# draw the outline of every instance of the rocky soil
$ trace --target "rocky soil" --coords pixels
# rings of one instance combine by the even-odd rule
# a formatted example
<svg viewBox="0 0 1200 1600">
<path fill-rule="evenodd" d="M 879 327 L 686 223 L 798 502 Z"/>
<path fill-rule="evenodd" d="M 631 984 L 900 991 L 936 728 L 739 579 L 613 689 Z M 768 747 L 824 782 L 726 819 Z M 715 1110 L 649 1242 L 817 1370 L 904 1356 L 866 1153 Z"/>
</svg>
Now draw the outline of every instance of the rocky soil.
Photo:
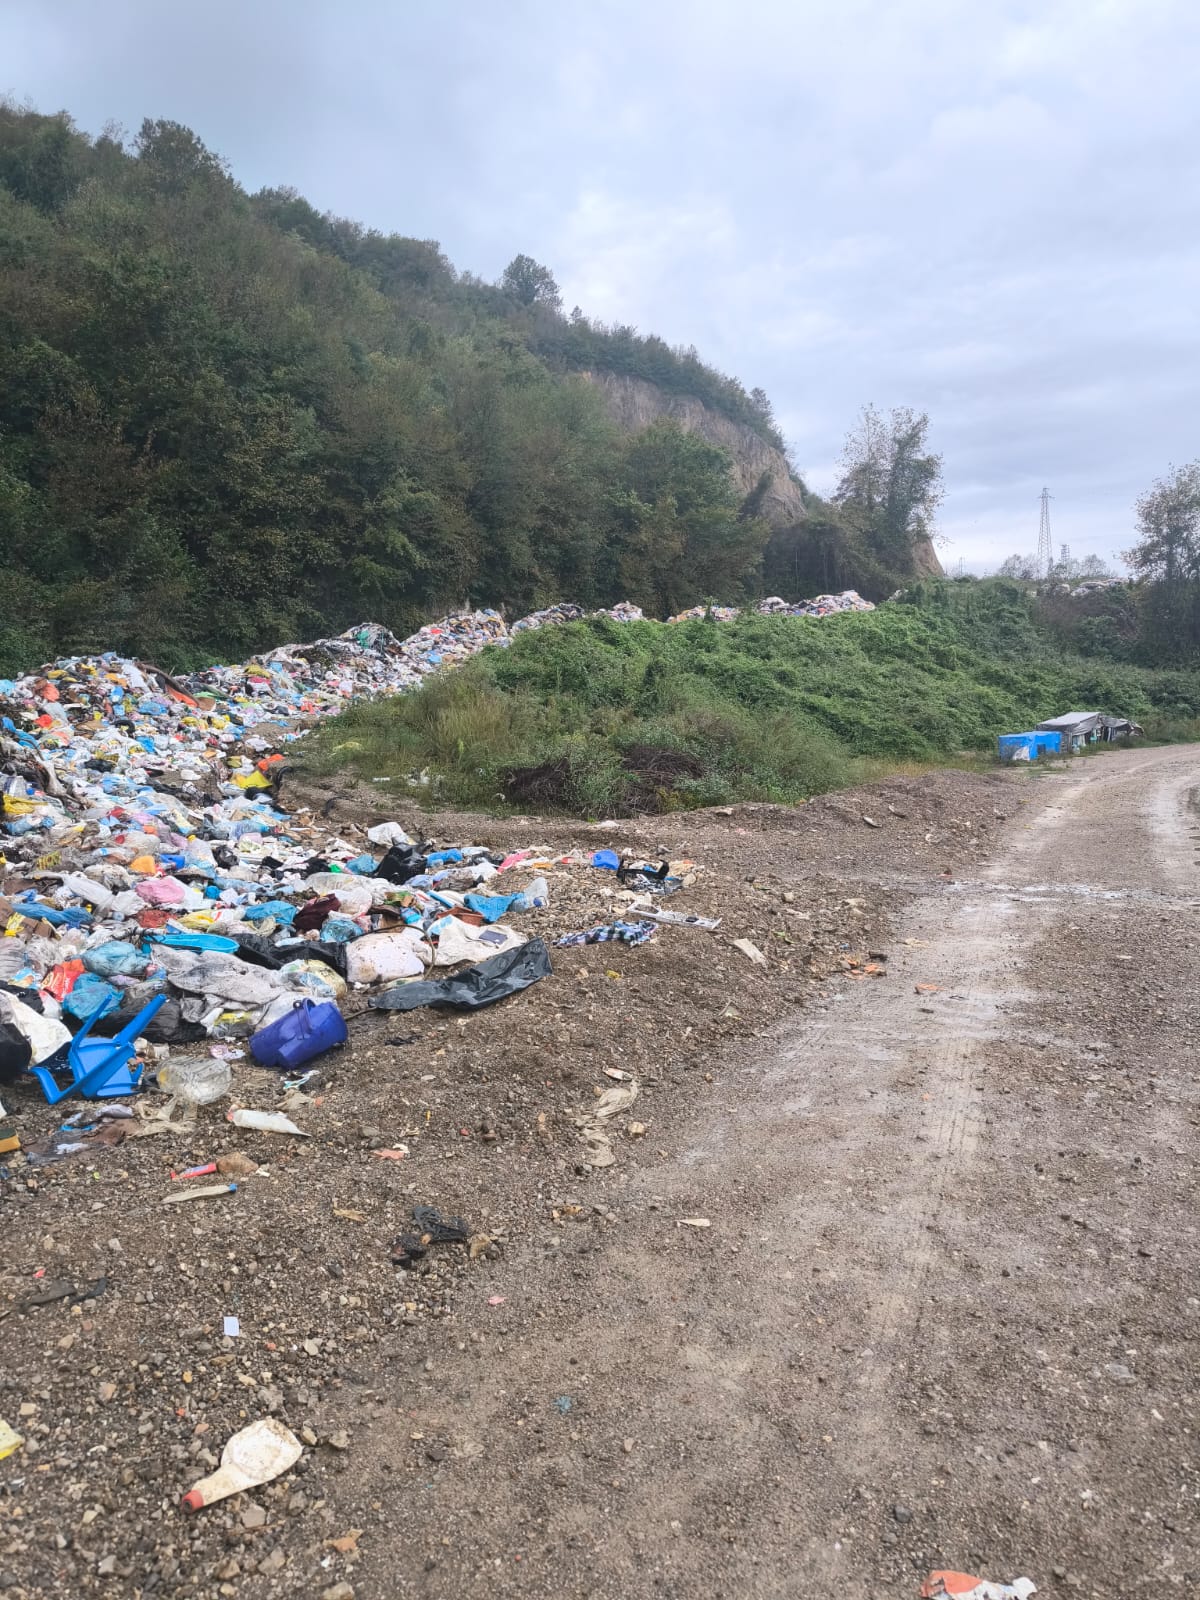
<svg viewBox="0 0 1200 1600">
<path fill-rule="evenodd" d="M 1191 908 L 1147 866 L 1175 829 L 1176 792 L 1195 757 L 1106 757 L 1060 780 L 944 773 L 829 797 L 797 810 L 752 806 L 601 826 L 398 813 L 397 820 L 440 841 L 617 849 L 695 862 L 695 881 L 663 905 L 722 919 L 719 931 L 664 927 L 648 945 L 554 949 L 553 939 L 623 910 L 613 877 L 585 867 L 550 876 L 551 905 L 527 921 L 550 945 L 555 974 L 518 997 L 474 1015 L 362 1013 L 292 1114 L 308 1139 L 241 1133 L 207 1107 L 193 1133 L 132 1138 L 38 1169 L 10 1157 L 3 1189 L 1 1414 L 27 1441 L 0 1466 L 0 1592 L 18 1599 L 99 1593 L 182 1597 L 699 1594 L 914 1595 L 924 1566 L 985 1564 L 996 1579 L 1027 1569 L 1044 1593 L 1136 1594 L 1140 1573 L 1175 1586 L 1197 1571 L 1185 1439 L 1193 1393 L 1180 1378 L 1185 1327 L 1194 1341 L 1194 1076 L 1185 1090 L 1177 1046 L 1197 1018 L 1179 984 Z M 307 1449 L 280 1481 L 189 1517 L 178 1502 L 236 1429 L 265 1414 L 284 1419 Z M 260 1165 L 227 1197 L 165 1206 L 175 1172 L 238 1150 Z M 415 1204 L 463 1219 L 472 1244 L 435 1246 L 409 1271 L 392 1263 Z M 639 1097 L 609 1123 L 615 1163 L 592 1168 L 578 1125 L 603 1092 L 635 1082 Z M 30 1092 L 7 1096 L 27 1146 L 62 1120 Z M 323 806 L 339 830 L 380 820 L 359 795 L 291 797 Z M 281 1097 L 274 1075 L 237 1062 L 236 1099 L 269 1108 Z M 1135 821 L 1128 797 L 1146 790 L 1159 810 Z M 1116 1451 L 1149 1474 L 1137 1483 L 1115 1465 Z"/>
</svg>

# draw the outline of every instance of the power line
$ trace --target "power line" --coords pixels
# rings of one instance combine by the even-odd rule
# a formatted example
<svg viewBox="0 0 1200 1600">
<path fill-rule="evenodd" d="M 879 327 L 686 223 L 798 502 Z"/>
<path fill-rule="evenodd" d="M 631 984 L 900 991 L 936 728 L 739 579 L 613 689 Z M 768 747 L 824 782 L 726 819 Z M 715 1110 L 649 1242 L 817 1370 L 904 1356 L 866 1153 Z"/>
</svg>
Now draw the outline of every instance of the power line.
<svg viewBox="0 0 1200 1600">
<path fill-rule="evenodd" d="M 1040 516 L 1038 549 L 1036 566 L 1039 577 L 1050 578 L 1053 566 L 1053 556 L 1050 527 L 1049 507 L 1050 493 L 1045 486 L 1040 495 Z"/>
</svg>

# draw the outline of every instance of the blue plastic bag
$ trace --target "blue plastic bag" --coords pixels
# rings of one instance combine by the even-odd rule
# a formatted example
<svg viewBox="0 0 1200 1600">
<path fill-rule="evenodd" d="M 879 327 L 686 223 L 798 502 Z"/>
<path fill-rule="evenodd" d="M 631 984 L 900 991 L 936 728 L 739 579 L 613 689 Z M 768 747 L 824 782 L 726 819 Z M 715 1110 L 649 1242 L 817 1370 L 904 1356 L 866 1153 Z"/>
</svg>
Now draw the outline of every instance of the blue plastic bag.
<svg viewBox="0 0 1200 1600">
<path fill-rule="evenodd" d="M 141 972 L 146 965 L 147 959 L 134 944 L 122 940 L 110 940 L 103 944 L 84 951 L 81 958 L 86 971 L 104 979 L 120 976 L 133 976 Z"/>
<path fill-rule="evenodd" d="M 507 896 L 501 895 L 486 895 L 474 893 L 465 896 L 465 903 L 467 907 L 483 916 L 485 922 L 492 923 L 500 920 L 519 897 L 518 895 Z"/>
<path fill-rule="evenodd" d="M 63 1002 L 63 1010 L 80 1020 L 102 1017 L 119 1008 L 122 1002 L 122 993 L 96 974 L 84 971 L 77 980 Z"/>
<path fill-rule="evenodd" d="M 248 906 L 244 912 L 244 919 L 253 922 L 274 918 L 277 922 L 290 926 L 296 914 L 296 907 L 284 901 L 270 901 L 263 904 Z"/>
</svg>

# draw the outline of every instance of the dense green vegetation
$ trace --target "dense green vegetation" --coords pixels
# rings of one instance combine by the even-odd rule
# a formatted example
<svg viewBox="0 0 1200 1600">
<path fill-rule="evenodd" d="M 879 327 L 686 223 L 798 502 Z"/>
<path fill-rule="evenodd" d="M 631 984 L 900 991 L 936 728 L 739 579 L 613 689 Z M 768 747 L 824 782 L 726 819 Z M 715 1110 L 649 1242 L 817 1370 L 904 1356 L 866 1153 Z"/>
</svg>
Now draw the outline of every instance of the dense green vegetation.
<svg viewBox="0 0 1200 1600">
<path fill-rule="evenodd" d="M 561 597 L 596 605 L 627 597 L 656 610 L 756 592 L 767 529 L 736 492 L 724 453 L 664 422 L 632 439 L 611 424 L 597 391 L 571 369 L 602 368 L 649 378 L 668 391 L 685 392 L 779 444 L 766 400 L 660 340 L 562 315 L 549 271 L 518 256 L 496 286 L 455 271 L 435 243 L 376 233 L 316 210 L 291 190 L 247 194 L 189 129 L 148 121 L 129 149 L 112 136 L 88 140 L 65 119 L 0 108 L 0 672 L 26 668 L 62 650 L 122 648 L 177 666 L 337 630 L 368 615 L 402 632 L 464 602 L 506 605 L 514 615 Z"/>
<path fill-rule="evenodd" d="M 733 623 L 617 624 L 597 620 L 519 636 L 508 649 L 494 649 L 409 697 L 354 708 L 319 732 L 304 760 L 320 771 L 350 766 L 371 777 L 426 771 L 438 777 L 437 797 L 457 803 L 612 813 L 632 806 L 670 808 L 743 799 L 791 801 L 853 781 L 864 773 L 864 761 L 934 761 L 993 749 L 996 736 L 1070 709 L 1096 707 L 1143 721 L 1200 717 L 1200 673 L 1154 671 L 1055 654 L 1020 586 L 1010 583 L 922 584 L 907 603 L 822 619 L 745 616 Z"/>
</svg>

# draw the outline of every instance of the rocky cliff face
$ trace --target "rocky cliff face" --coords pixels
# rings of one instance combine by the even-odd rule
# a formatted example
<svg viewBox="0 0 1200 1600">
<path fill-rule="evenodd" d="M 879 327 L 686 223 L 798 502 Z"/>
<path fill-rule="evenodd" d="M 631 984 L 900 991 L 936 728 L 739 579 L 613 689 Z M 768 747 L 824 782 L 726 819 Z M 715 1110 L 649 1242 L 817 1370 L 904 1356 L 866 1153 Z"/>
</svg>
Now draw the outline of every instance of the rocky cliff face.
<svg viewBox="0 0 1200 1600">
<path fill-rule="evenodd" d="M 619 426 L 631 432 L 639 431 L 664 415 L 678 423 L 681 428 L 731 452 L 734 476 L 743 497 L 756 489 L 765 471 L 770 479 L 761 512 L 772 528 L 790 527 L 803 520 L 806 514 L 803 490 L 791 474 L 784 456 L 761 439 L 752 429 L 723 417 L 691 397 L 670 394 L 645 380 L 599 371 L 585 371 L 581 375 L 600 389 L 610 413 Z"/>
<path fill-rule="evenodd" d="M 807 514 L 803 488 L 792 475 L 783 454 L 766 443 L 750 428 L 730 420 L 691 397 L 670 394 L 648 381 L 602 371 L 584 371 L 580 375 L 600 389 L 612 418 L 625 430 L 636 433 L 660 417 L 669 417 L 687 431 L 697 433 L 708 442 L 727 449 L 732 457 L 734 478 L 743 497 L 756 489 L 765 471 L 769 476 L 769 484 L 762 505 L 762 514 L 773 531 L 793 527 L 804 520 Z M 943 570 L 932 543 L 923 540 L 913 549 L 913 569 L 916 576 L 941 576 Z"/>
</svg>

